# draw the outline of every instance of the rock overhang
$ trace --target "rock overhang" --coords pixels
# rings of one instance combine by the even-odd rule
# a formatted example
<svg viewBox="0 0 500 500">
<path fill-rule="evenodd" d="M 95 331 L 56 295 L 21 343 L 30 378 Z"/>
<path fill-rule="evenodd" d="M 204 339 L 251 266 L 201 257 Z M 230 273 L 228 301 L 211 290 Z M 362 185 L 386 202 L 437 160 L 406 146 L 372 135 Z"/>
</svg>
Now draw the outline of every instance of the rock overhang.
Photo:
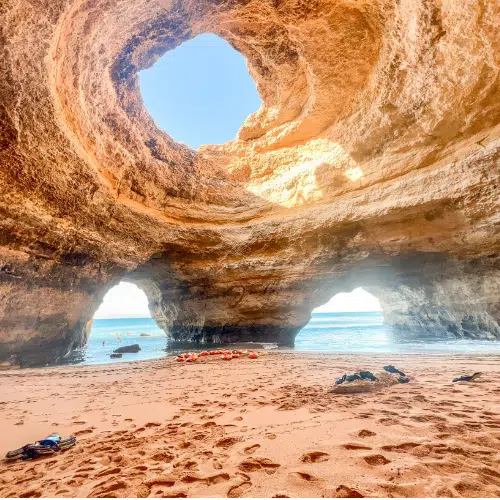
<svg viewBox="0 0 500 500">
<path fill-rule="evenodd" d="M 411 325 L 421 324 L 434 303 L 438 325 L 458 324 L 457 333 L 467 335 L 478 321 L 465 303 L 475 296 L 484 335 L 495 336 L 498 308 L 493 298 L 497 285 L 500 103 L 498 99 L 500 44 L 497 4 L 472 1 L 468 5 L 388 1 L 268 0 L 112 2 L 60 1 L 35 7 L 21 0 L 2 13 L 4 32 L 3 84 L 0 88 L 2 224 L 1 276 L 4 317 L 1 332 L 9 351 L 38 336 L 47 339 L 47 327 L 67 346 L 82 343 L 84 327 L 107 289 L 125 276 L 141 281 L 150 291 L 150 306 L 164 328 L 195 328 L 212 336 L 231 331 L 266 332 L 284 325 L 294 332 L 306 323 L 312 308 L 343 288 L 353 272 L 362 286 L 358 271 L 389 267 L 390 283 L 379 277 L 389 317 L 403 324 L 413 303 Z M 178 143 L 157 128 L 142 104 L 136 73 L 182 42 L 207 31 L 221 36 L 244 55 L 263 101 L 262 107 L 246 120 L 235 141 L 194 151 Z M 414 264 L 405 268 L 408 276 L 427 268 L 426 279 L 399 281 L 398 259 L 408 257 Z M 19 307 L 33 290 L 48 299 Z M 454 290 L 462 282 L 465 300 L 453 291 L 449 302 L 443 290 Z M 440 267 L 434 264 L 435 253 L 442 257 Z"/>
</svg>

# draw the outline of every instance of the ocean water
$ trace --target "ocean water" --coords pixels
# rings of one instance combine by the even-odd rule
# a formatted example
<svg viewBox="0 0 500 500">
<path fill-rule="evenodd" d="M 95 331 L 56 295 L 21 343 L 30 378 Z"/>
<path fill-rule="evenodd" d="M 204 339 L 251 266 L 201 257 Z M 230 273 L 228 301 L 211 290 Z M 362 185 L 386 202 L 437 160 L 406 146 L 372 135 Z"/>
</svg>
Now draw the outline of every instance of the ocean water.
<svg viewBox="0 0 500 500">
<path fill-rule="evenodd" d="M 500 341 L 496 341 L 461 339 L 433 339 L 425 338 L 421 339 L 409 338 L 394 333 L 391 328 L 383 323 L 383 316 L 381 312 L 372 312 L 346 313 L 313 313 L 311 321 L 301 330 L 296 338 L 295 350 L 302 351 L 314 351 L 342 353 L 483 353 L 495 353 L 500 354 Z"/>
<path fill-rule="evenodd" d="M 500 353 L 500 342 L 458 339 L 442 340 L 406 340 L 394 335 L 389 327 L 383 324 L 382 314 L 378 312 L 364 312 L 360 313 L 314 313 L 311 320 L 296 337 L 295 351 L 316 351 L 338 353 L 465 353 Z M 179 349 L 169 348 L 166 336 L 151 318 L 137 318 L 133 319 L 100 319 L 94 321 L 88 344 L 84 349 L 72 353 L 67 359 L 63 360 L 63 364 L 97 364 L 152 359 L 175 355 Z M 142 351 L 136 353 L 124 354 L 121 359 L 113 359 L 109 357 L 113 350 L 121 346 L 139 342 Z"/>
</svg>

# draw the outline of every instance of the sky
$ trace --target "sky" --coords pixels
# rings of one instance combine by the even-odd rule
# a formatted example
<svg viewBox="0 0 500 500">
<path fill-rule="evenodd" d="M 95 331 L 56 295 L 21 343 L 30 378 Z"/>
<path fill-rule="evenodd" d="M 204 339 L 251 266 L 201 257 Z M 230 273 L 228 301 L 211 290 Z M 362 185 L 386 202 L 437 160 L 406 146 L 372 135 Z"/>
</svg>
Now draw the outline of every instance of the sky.
<svg viewBox="0 0 500 500">
<path fill-rule="evenodd" d="M 139 318 L 150 317 L 147 298 L 144 292 L 138 287 L 132 283 L 121 282 L 116 286 L 109 290 L 94 317 L 95 319 L 126 318 Z"/>
<path fill-rule="evenodd" d="M 339 293 L 330 299 L 331 300 L 313 311 L 319 313 L 324 312 L 356 312 L 381 311 L 381 307 L 378 299 L 360 287 L 355 289 L 350 293 Z"/>
<path fill-rule="evenodd" d="M 146 108 L 158 126 L 178 142 L 182 142 L 195 149 L 204 144 L 219 144 L 235 138 L 239 129 L 247 117 L 260 108 L 261 102 L 255 84 L 248 71 L 245 58 L 224 40 L 214 34 L 203 34 L 192 39 L 165 54 L 151 67 L 139 73 L 141 94 Z"/>
<path fill-rule="evenodd" d="M 113 288 L 106 294 L 102 303 L 95 315 L 95 319 L 124 318 L 139 318 L 150 317 L 146 295 L 134 284 L 123 282 Z M 326 304 L 314 310 L 314 312 L 346 312 L 381 311 L 379 300 L 361 288 L 357 288 L 352 293 L 339 293 Z"/>
</svg>

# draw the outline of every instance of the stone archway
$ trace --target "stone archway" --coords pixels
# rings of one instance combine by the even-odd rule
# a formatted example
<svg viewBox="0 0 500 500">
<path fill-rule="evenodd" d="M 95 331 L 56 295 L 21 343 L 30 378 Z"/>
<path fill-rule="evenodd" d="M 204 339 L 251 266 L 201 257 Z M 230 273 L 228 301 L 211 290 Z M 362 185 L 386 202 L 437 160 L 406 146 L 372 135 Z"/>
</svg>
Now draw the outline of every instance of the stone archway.
<svg viewBox="0 0 500 500">
<path fill-rule="evenodd" d="M 445 331 L 458 336 L 498 338 L 499 300 L 500 127 L 498 6 L 493 2 L 446 2 L 245 0 L 120 2 L 72 0 L 53 0 L 49 4 L 9 0 L 0 15 L 2 29 L 0 110 L 0 357 L 45 352 L 55 356 L 80 343 L 97 302 L 108 288 L 126 276 L 153 280 L 159 320 L 175 339 L 190 339 L 195 335 L 223 342 L 238 339 L 271 340 L 290 345 L 316 305 L 333 291 L 350 288 L 349 281 L 372 288 L 384 303 L 387 321 L 404 330 L 427 329 L 429 335 Z M 143 107 L 137 83 L 137 72 L 183 41 L 207 31 L 222 36 L 246 57 L 264 105 L 243 124 L 235 141 L 192 151 L 158 130 Z M 377 278 L 366 284 L 367 273 Z"/>
<path fill-rule="evenodd" d="M 360 286 L 378 299 L 382 308 L 385 323 L 391 326 L 395 333 L 404 337 L 457 338 L 500 339 L 500 324 L 495 296 L 499 290 L 500 282 L 500 274 L 492 271 L 498 259 L 487 258 L 471 262 L 449 259 L 441 253 L 411 253 L 403 256 L 373 255 L 363 260 L 332 283 L 323 283 L 316 293 L 315 302 L 325 302 L 333 295 L 340 292 L 349 292 Z"/>
</svg>

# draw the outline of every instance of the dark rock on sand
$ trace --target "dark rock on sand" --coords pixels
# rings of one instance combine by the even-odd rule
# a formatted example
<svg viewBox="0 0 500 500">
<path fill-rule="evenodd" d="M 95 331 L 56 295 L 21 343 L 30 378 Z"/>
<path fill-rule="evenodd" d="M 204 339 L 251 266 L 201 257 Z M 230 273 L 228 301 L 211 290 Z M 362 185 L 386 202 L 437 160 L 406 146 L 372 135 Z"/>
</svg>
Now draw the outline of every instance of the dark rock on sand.
<svg viewBox="0 0 500 500">
<path fill-rule="evenodd" d="M 15 355 L 11 355 L 8 360 L 0 362 L 0 370 L 6 370 L 17 369 L 21 368 L 21 365 L 19 360 L 17 356 Z"/>
<path fill-rule="evenodd" d="M 113 351 L 115 353 L 136 353 L 140 351 L 141 349 L 139 345 L 140 344 L 131 344 L 133 345 L 123 346 Z"/>
</svg>

